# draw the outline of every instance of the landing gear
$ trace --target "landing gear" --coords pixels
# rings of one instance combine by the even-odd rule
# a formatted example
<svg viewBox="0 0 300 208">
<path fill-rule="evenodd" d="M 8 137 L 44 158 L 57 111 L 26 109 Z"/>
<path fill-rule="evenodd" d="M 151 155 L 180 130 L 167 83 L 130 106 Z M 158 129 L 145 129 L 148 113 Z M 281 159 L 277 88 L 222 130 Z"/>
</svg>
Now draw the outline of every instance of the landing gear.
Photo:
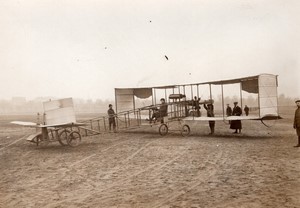
<svg viewBox="0 0 300 208">
<path fill-rule="evenodd" d="M 161 124 L 159 128 L 159 133 L 162 137 L 163 136 L 167 135 L 168 131 L 168 126 L 165 124 Z"/>
<path fill-rule="evenodd" d="M 190 127 L 189 126 L 185 124 L 184 126 L 183 124 L 181 131 L 181 135 L 184 137 L 189 136 L 190 132 Z"/>
</svg>

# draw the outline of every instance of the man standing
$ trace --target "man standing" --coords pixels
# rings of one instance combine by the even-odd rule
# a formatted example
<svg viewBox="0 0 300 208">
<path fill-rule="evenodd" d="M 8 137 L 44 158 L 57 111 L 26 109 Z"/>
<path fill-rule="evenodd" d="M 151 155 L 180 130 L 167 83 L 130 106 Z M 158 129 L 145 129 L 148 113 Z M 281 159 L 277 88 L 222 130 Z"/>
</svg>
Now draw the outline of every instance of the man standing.
<svg viewBox="0 0 300 208">
<path fill-rule="evenodd" d="M 204 107 L 207 111 L 207 117 L 214 117 L 214 111 L 213 100 L 211 100 L 209 101 L 211 102 L 206 105 L 204 102 Z M 209 121 L 210 133 L 211 135 L 214 134 L 215 126 L 215 121 Z"/>
<path fill-rule="evenodd" d="M 296 112 L 295 110 L 294 122 L 293 126 L 296 131 L 298 138 L 298 144 L 295 146 L 293 147 L 300 147 L 300 100 L 298 100 L 295 102 L 297 106 Z"/>
<path fill-rule="evenodd" d="M 227 118 L 228 116 L 232 116 L 232 109 L 229 104 L 227 104 L 226 113 Z M 229 124 L 231 124 L 231 122 L 229 119 Z"/>
<path fill-rule="evenodd" d="M 241 120 L 232 120 L 230 125 L 230 129 L 235 129 L 235 132 L 234 133 L 241 133 L 242 125 Z M 239 116 L 242 114 L 242 110 L 238 105 L 237 106 L 238 102 L 234 102 L 234 107 L 232 112 L 232 116 Z M 239 132 L 238 131 L 239 129 Z"/>
<path fill-rule="evenodd" d="M 232 115 L 232 109 L 229 104 L 227 104 L 226 113 L 226 115 L 227 117 Z"/>
<path fill-rule="evenodd" d="M 199 105 L 200 98 L 196 98 L 198 97 L 196 95 L 194 98 L 194 106 L 196 113 L 197 117 L 200 117 L 201 113 L 200 115 L 200 103 Z"/>
<path fill-rule="evenodd" d="M 249 107 L 246 105 L 245 104 L 244 111 L 246 116 L 250 115 L 249 114 Z"/>
<path fill-rule="evenodd" d="M 109 121 L 109 131 L 111 131 L 111 126 L 113 126 L 113 131 L 116 132 L 116 128 L 115 117 L 116 116 L 114 111 L 112 107 L 112 104 L 109 104 L 109 108 L 107 112 L 108 113 Z"/>
</svg>

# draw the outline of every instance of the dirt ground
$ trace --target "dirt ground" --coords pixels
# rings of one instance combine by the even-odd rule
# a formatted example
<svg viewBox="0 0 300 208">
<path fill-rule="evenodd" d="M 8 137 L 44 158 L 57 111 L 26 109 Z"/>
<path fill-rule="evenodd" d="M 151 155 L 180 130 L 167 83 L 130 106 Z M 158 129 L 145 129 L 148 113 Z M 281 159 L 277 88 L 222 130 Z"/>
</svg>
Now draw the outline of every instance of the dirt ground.
<svg viewBox="0 0 300 208">
<path fill-rule="evenodd" d="M 191 136 L 183 137 L 176 131 L 170 133 L 164 137 L 159 136 L 156 127 L 147 127 L 128 132 L 107 133 L 92 137 L 84 137 L 80 145 L 74 148 L 61 146 L 56 142 L 43 147 L 37 147 L 31 143 L 27 142 L 24 138 L 35 130 L 9 124 L 10 120 L 34 120 L 34 117 L 2 116 L 0 120 L 0 207 L 6 208 L 13 207 L 42 207 L 46 208 L 55 207 L 147 207 L 151 208 L 160 207 L 211 207 L 215 208 L 226 207 L 248 208 L 263 207 L 300 207 L 300 148 L 293 148 L 296 143 L 296 137 L 292 125 L 292 118 L 278 120 L 271 128 L 267 128 L 257 121 L 243 121 L 243 132 L 239 135 L 233 135 L 228 125 L 222 122 L 216 122 L 216 132 L 215 136 L 210 136 L 207 122 L 191 123 Z"/>
</svg>

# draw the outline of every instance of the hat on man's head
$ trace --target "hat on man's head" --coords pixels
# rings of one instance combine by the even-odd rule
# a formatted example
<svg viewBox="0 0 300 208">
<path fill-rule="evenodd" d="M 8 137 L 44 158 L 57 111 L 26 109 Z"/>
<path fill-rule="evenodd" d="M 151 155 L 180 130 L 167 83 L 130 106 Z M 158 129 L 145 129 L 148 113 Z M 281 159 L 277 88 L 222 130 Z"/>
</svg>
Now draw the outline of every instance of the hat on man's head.
<svg viewBox="0 0 300 208">
<path fill-rule="evenodd" d="M 109 107 L 112 107 L 112 104 L 109 104 Z"/>
<path fill-rule="evenodd" d="M 160 101 L 165 101 L 165 99 L 163 98 L 161 98 Z"/>
<path fill-rule="evenodd" d="M 238 104 L 238 102 L 234 102 L 234 104 Z"/>
<path fill-rule="evenodd" d="M 300 102 L 300 99 L 299 99 L 295 101 L 295 103 Z"/>
</svg>

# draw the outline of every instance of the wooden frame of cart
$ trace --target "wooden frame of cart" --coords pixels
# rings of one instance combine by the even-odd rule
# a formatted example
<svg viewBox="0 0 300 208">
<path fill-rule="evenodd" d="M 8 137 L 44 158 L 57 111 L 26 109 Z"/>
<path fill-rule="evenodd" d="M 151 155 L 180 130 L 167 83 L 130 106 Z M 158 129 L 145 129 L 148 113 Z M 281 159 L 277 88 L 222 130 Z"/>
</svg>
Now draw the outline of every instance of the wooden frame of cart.
<svg viewBox="0 0 300 208">
<path fill-rule="evenodd" d="M 73 147 L 77 146 L 81 140 L 81 135 L 78 127 L 86 125 L 84 123 L 80 123 L 76 122 L 75 112 L 74 111 L 73 102 L 72 98 L 64 98 L 66 99 L 52 100 L 43 103 L 44 111 L 42 120 L 38 117 L 37 123 L 30 122 L 16 121 L 10 122 L 12 123 L 24 126 L 33 127 L 37 129 L 37 133 L 29 135 L 26 139 L 31 142 L 36 143 L 36 145 L 45 145 L 51 142 L 57 141 L 63 146 L 67 145 Z"/>
</svg>

